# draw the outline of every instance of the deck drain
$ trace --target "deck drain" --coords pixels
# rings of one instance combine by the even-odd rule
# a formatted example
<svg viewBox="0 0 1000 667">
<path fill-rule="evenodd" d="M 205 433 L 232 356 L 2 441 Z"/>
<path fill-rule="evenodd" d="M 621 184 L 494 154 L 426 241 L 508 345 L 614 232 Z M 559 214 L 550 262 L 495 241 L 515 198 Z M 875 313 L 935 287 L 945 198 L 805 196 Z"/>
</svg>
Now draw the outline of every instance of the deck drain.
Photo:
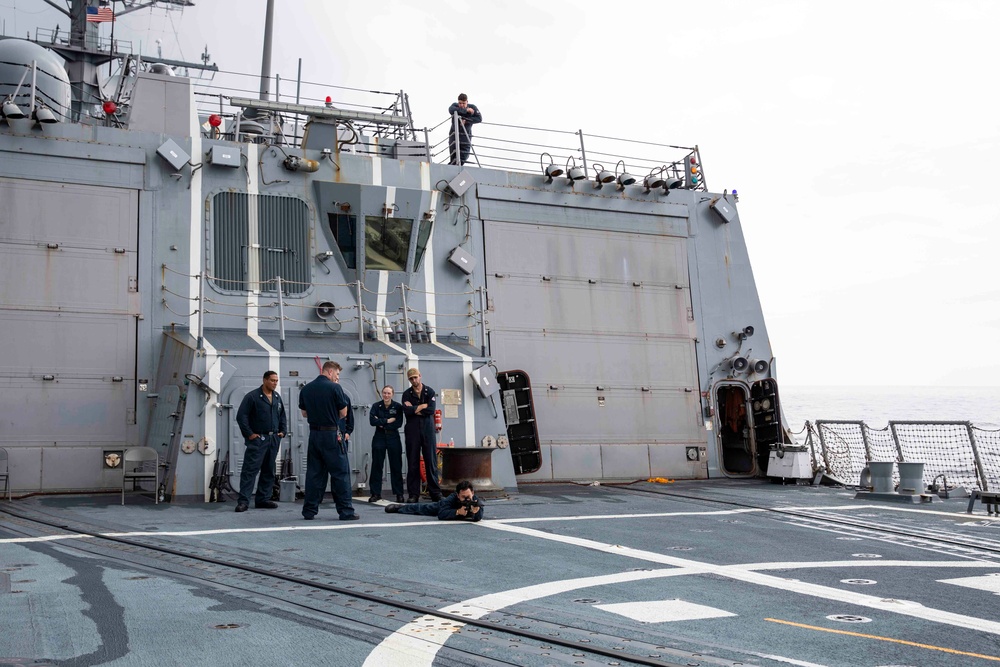
<svg viewBox="0 0 1000 667">
<path fill-rule="evenodd" d="M 580 598 L 578 599 L 574 599 L 573 602 L 583 604 L 595 604 L 601 601 L 600 600 L 591 598 Z"/>
<path fill-rule="evenodd" d="M 226 624 L 220 624 L 209 626 L 213 629 L 222 630 L 236 629 L 242 627 L 240 624 L 232 623 L 228 623 Z"/>
<path fill-rule="evenodd" d="M 292 552 L 297 552 L 302 550 L 298 548 L 285 548 L 287 549 L 282 549 L 279 551 L 287 553 Z"/>
<path fill-rule="evenodd" d="M 687 546 L 671 546 L 673 547 L 668 547 L 667 550 L 684 551 L 688 551 L 693 550 L 693 547 Z"/>
<path fill-rule="evenodd" d="M 842 583 L 854 585 L 872 585 L 877 584 L 877 580 L 863 579 L 845 579 L 840 581 Z"/>
<path fill-rule="evenodd" d="M 454 558 L 448 558 L 444 559 L 440 559 L 440 562 L 453 563 L 458 563 L 463 562 L 462 559 Z"/>
<path fill-rule="evenodd" d="M 848 541 L 861 541 L 862 539 L 863 538 L 855 537 L 838 537 L 837 540 Z"/>
<path fill-rule="evenodd" d="M 691 532 L 702 533 L 710 533 L 714 531 L 711 529 L 702 529 L 694 528 L 696 529 L 691 529 Z"/>
<path fill-rule="evenodd" d="M 746 522 L 738 519 L 720 519 L 719 521 L 724 523 L 737 524 L 743 524 Z"/>
<path fill-rule="evenodd" d="M 882 558 L 881 554 L 865 553 L 856 553 L 851 556 L 858 558 L 871 559 L 875 559 Z"/>
<path fill-rule="evenodd" d="M 846 623 L 868 623 L 872 621 L 872 619 L 866 617 L 846 614 L 842 614 L 838 615 L 830 615 L 825 617 L 829 620 Z"/>
<path fill-rule="evenodd" d="M 125 579 L 130 580 L 143 580 L 151 578 L 148 576 L 140 575 L 138 576 L 128 577 Z"/>
</svg>

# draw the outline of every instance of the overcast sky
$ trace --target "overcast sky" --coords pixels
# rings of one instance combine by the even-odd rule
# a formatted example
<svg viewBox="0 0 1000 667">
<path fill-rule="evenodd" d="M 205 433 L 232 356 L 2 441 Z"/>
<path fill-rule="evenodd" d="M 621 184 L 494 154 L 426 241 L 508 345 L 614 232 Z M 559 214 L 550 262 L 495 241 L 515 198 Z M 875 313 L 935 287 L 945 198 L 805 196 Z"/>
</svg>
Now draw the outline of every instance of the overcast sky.
<svg viewBox="0 0 1000 667">
<path fill-rule="evenodd" d="M 417 126 L 436 125 L 459 90 L 467 93 L 489 122 L 557 128 L 700 148 L 711 189 L 739 189 L 740 213 L 780 379 L 793 385 L 999 385 L 1000 355 L 993 348 L 1000 337 L 1000 284 L 996 278 L 1000 225 L 996 196 L 1000 179 L 1000 133 L 996 68 L 1000 60 L 1000 2 L 967 0 L 831 2 L 720 0 L 636 3 L 414 0 L 348 3 L 329 0 L 277 0 L 273 71 L 292 81 L 301 56 L 304 80 L 408 93 Z M 197 7 L 178 12 L 145 9 L 122 18 L 115 30 L 152 52 L 160 38 L 164 56 L 196 61 L 206 44 L 221 69 L 259 73 L 265 0 L 197 0 Z M 0 0 L 0 20 L 9 35 L 67 21 L 39 0 Z"/>
</svg>

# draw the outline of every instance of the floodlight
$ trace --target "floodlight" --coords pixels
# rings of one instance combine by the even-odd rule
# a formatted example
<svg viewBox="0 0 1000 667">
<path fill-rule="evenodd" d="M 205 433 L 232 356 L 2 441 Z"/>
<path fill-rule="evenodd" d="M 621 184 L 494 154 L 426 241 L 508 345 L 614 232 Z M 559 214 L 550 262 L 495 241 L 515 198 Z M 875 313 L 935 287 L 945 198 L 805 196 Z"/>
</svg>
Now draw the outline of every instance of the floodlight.
<svg viewBox="0 0 1000 667">
<path fill-rule="evenodd" d="M 9 120 L 12 119 L 21 119 L 25 117 L 24 112 L 16 105 L 11 97 L 9 97 L 2 103 L 2 113 L 3 117 Z"/>
<path fill-rule="evenodd" d="M 665 180 L 663 176 L 663 169 L 659 168 L 652 171 L 644 178 L 643 185 L 647 194 L 653 189 L 663 187 Z"/>
<path fill-rule="evenodd" d="M 48 107 L 43 104 L 39 103 L 36 107 L 33 113 L 33 116 L 37 123 L 42 124 L 48 124 L 57 123 L 58 120 L 52 111 Z"/>
<path fill-rule="evenodd" d="M 624 190 L 625 186 L 633 184 L 637 181 L 636 177 L 628 173 L 627 173 L 624 161 L 620 159 L 616 166 L 615 172 L 619 190 Z M 621 173 L 618 172 L 618 164 L 622 167 Z"/>
<path fill-rule="evenodd" d="M 595 163 L 593 166 L 596 173 L 595 180 L 595 188 L 600 189 L 604 184 L 612 182 L 615 180 L 615 174 L 607 170 L 600 164 Z"/>
<path fill-rule="evenodd" d="M 566 173 L 568 184 L 572 187 L 575 181 L 585 179 L 586 175 L 585 170 L 576 166 L 574 155 L 568 157 L 566 165 Z M 572 166 L 569 165 L 572 160 Z"/>
<path fill-rule="evenodd" d="M 551 154 L 543 153 L 540 156 L 540 162 L 543 168 L 543 174 L 546 179 L 546 183 L 552 183 L 553 178 L 563 174 L 563 170 L 553 163 Z M 548 157 L 548 162 L 547 164 L 543 158 Z"/>
</svg>

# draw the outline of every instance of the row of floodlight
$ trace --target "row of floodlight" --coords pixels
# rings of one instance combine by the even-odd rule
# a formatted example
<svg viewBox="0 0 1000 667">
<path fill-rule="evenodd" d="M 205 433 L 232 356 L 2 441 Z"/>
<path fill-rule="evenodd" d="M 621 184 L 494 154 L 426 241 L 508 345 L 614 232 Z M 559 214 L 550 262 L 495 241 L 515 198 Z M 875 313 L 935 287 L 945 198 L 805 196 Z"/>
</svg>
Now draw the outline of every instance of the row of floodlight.
<svg viewBox="0 0 1000 667">
<path fill-rule="evenodd" d="M 577 166 L 574 157 L 570 156 L 567 160 L 565 169 L 558 167 L 552 160 L 552 156 L 547 153 L 541 153 L 540 162 L 547 183 L 552 183 L 555 178 L 566 174 L 567 184 L 573 187 L 576 181 L 587 179 L 585 170 Z M 635 184 L 638 179 L 627 171 L 624 160 L 619 160 L 613 172 L 605 169 L 603 165 L 596 163 L 592 166 L 595 172 L 594 183 L 595 189 L 601 189 L 605 184 L 614 183 L 619 191 L 623 191 L 626 186 Z M 683 187 L 684 181 L 675 175 L 669 175 L 667 165 L 652 170 L 643 180 L 643 186 L 647 194 L 654 189 L 663 189 L 665 195 L 671 190 Z M 548 165 L 543 159 L 548 156 Z"/>
<path fill-rule="evenodd" d="M 7 97 L 0 107 L 0 115 L 5 120 L 24 119 L 27 115 L 14 101 L 13 97 Z M 31 116 L 37 123 L 45 124 L 58 123 L 58 119 L 51 109 L 43 103 L 37 101 L 34 108 L 31 112 Z"/>
</svg>

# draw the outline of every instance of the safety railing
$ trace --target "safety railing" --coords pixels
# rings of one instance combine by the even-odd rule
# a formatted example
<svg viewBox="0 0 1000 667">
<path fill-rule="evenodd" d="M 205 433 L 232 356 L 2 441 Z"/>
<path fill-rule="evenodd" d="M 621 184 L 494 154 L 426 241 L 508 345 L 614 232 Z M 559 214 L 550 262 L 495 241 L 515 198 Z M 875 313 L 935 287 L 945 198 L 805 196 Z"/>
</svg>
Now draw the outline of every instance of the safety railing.
<svg viewBox="0 0 1000 667">
<path fill-rule="evenodd" d="M 862 421 L 819 420 L 806 423 L 806 443 L 811 449 L 814 470 L 824 470 L 834 477 L 848 483 L 857 483 L 867 461 L 924 462 L 924 483 L 932 483 L 942 477 L 950 484 L 973 490 L 991 491 L 1000 489 L 1000 430 L 983 429 L 967 421 L 890 421 L 885 428 L 876 429 Z"/>
<path fill-rule="evenodd" d="M 580 168 L 585 179 L 596 179 L 604 171 L 612 177 L 604 183 L 620 182 L 617 177 L 641 185 L 648 175 L 658 175 L 661 180 L 675 179 L 673 187 L 683 185 L 702 190 L 707 188 L 697 147 L 688 147 L 587 133 L 580 129 L 575 131 L 483 122 L 471 126 L 471 136 L 463 135 L 467 128 L 458 125 L 459 141 L 453 141 L 454 119 L 450 116 L 426 131 L 432 160 L 438 163 L 456 163 L 458 144 L 468 141 L 471 145 L 466 164 L 475 166 L 571 179 L 571 169 Z M 693 157 L 693 172 L 689 161 Z"/>
<path fill-rule="evenodd" d="M 365 120 L 354 120 L 342 123 L 338 131 L 338 142 L 351 148 L 352 152 L 378 154 L 378 142 L 387 139 L 417 141 L 417 134 L 413 128 L 407 95 L 403 91 L 391 92 L 368 90 L 296 80 L 289 81 L 276 74 L 269 82 L 270 92 L 269 97 L 272 102 L 323 110 L 337 110 L 364 116 Z M 259 77 L 222 70 L 213 81 L 195 81 L 195 102 L 199 116 L 203 121 L 203 133 L 207 137 L 246 142 L 302 146 L 309 114 L 233 105 L 232 99 L 258 99 Z"/>
<path fill-rule="evenodd" d="M 276 326 L 282 352 L 286 338 L 286 323 L 309 325 L 321 324 L 332 333 L 357 334 L 359 349 L 363 354 L 365 341 L 381 340 L 404 346 L 409 353 L 412 344 L 427 343 L 444 336 L 461 341 L 485 341 L 487 325 L 485 288 L 480 287 L 462 292 L 426 292 L 401 284 L 382 292 L 370 290 L 360 281 L 345 283 L 297 283 L 277 277 L 256 282 L 243 281 L 239 284 L 259 295 L 257 303 L 248 306 L 246 300 L 226 299 L 210 295 L 206 282 L 217 279 L 208 273 L 190 274 L 161 265 L 161 306 L 169 313 L 181 319 L 182 326 L 196 317 L 197 330 L 192 332 L 197 337 L 199 348 L 203 345 L 206 320 L 211 315 L 225 322 L 227 317 L 245 321 L 252 319 L 260 324 Z M 331 301 L 306 302 L 301 298 L 288 296 L 289 287 L 297 294 L 312 288 L 349 288 L 355 295 L 354 304 L 338 307 Z M 429 311 L 415 307 L 413 293 L 441 297 L 465 297 L 466 308 L 465 312 Z M 367 293 L 379 299 L 388 297 L 398 291 L 402 305 L 393 311 L 377 313 L 370 310 L 363 303 L 362 294 Z M 182 293 L 185 288 L 174 284 L 197 280 L 198 294 L 191 296 Z M 352 324 L 346 332 L 342 327 Z"/>
</svg>

